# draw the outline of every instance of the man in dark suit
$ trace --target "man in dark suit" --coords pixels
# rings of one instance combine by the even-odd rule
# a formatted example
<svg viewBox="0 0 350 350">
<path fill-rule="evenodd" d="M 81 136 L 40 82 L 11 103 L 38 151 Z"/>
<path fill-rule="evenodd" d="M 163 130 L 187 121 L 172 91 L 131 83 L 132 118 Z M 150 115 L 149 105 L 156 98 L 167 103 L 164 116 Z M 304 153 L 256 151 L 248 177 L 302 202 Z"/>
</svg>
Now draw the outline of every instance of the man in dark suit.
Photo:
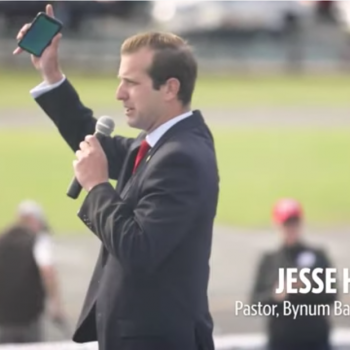
<svg viewBox="0 0 350 350">
<path fill-rule="evenodd" d="M 278 268 L 295 268 L 300 269 L 306 267 L 311 269 L 332 267 L 327 255 L 323 249 L 313 247 L 302 240 L 301 236 L 303 217 L 303 211 L 300 203 L 293 199 L 286 198 L 277 202 L 273 209 L 273 220 L 282 235 L 283 242 L 280 248 L 275 251 L 263 254 L 259 261 L 253 287 L 251 299 L 252 305 L 269 305 L 274 308 L 275 313 L 270 315 L 267 326 L 268 344 L 268 350 L 330 350 L 329 340 L 330 332 L 330 319 L 327 314 L 336 299 L 336 294 L 326 292 L 316 293 L 310 292 L 306 294 L 288 294 L 285 290 L 281 293 L 276 294 L 276 289 L 280 287 Z M 285 312 L 284 303 L 291 303 L 294 307 L 303 306 L 296 315 Z M 303 281 L 299 280 L 294 285 L 295 289 L 304 287 Z M 325 273 L 318 276 L 325 282 Z M 314 282 L 310 276 L 311 285 L 314 286 Z M 306 306 L 309 311 L 305 313 Z M 333 288 L 337 286 L 333 284 Z"/>
<path fill-rule="evenodd" d="M 209 311 L 207 293 L 213 224 L 218 200 L 218 173 L 213 138 L 199 111 L 192 111 L 190 105 L 197 74 L 197 64 L 190 49 L 182 39 L 172 34 L 144 33 L 127 39 L 122 46 L 119 73 L 120 83 L 115 97 L 123 103 L 128 124 L 143 131 L 136 139 L 120 137 L 106 138 L 100 144 L 93 135 L 96 122 L 91 110 L 83 106 L 75 90 L 60 70 L 57 56 L 60 34 L 56 37 L 41 58 L 32 57 L 34 65 L 42 74 L 44 83 L 31 91 L 37 102 L 54 123 L 68 144 L 76 153 L 77 158 L 74 162 L 75 175 L 82 186 L 88 193 L 78 213 L 80 218 L 102 243 L 101 249 L 73 339 L 77 342 L 98 341 L 100 350 L 210 350 L 214 349 L 212 333 L 213 325 Z M 109 178 L 118 180 L 116 189 L 108 182 Z M 24 26 L 19 34 L 20 38 L 29 26 Z M 46 12 L 53 17 L 50 4 Z"/>
</svg>

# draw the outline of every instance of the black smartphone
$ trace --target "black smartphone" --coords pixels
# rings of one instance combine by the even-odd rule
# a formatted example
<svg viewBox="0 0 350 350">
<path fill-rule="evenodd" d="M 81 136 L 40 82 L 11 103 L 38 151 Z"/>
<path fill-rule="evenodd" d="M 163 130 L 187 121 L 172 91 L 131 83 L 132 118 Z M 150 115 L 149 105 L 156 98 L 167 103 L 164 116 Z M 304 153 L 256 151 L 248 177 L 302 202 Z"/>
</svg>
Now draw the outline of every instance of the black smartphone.
<svg viewBox="0 0 350 350">
<path fill-rule="evenodd" d="M 34 19 L 31 24 L 30 29 L 26 33 L 23 38 L 19 41 L 17 45 L 24 50 L 34 55 L 35 56 L 40 57 L 45 49 L 49 46 L 53 38 L 62 30 L 63 24 L 59 21 L 47 15 L 46 13 L 40 12 Z"/>
</svg>

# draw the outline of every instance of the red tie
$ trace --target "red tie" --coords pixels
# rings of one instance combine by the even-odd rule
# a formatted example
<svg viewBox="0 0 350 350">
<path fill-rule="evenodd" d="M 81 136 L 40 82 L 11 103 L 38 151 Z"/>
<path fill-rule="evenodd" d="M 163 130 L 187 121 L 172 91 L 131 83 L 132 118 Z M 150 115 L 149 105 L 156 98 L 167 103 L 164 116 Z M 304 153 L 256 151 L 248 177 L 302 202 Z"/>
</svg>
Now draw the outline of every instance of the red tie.
<svg viewBox="0 0 350 350">
<path fill-rule="evenodd" d="M 133 170 L 133 172 L 134 174 L 139 164 L 146 154 L 151 147 L 150 146 L 145 139 L 141 143 L 140 147 L 137 154 Z"/>
</svg>

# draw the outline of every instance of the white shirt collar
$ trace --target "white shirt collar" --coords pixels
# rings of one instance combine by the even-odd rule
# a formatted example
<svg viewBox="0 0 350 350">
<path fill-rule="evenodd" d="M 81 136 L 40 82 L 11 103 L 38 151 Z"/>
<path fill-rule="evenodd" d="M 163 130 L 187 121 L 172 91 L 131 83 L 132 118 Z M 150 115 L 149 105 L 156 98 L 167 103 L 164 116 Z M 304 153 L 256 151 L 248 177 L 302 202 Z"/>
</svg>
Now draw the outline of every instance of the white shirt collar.
<svg viewBox="0 0 350 350">
<path fill-rule="evenodd" d="M 151 148 L 155 146 L 155 145 L 159 140 L 169 129 L 182 120 L 191 116 L 192 115 L 192 111 L 190 111 L 173 118 L 161 125 L 146 136 L 146 140 L 148 144 L 149 144 Z"/>
</svg>

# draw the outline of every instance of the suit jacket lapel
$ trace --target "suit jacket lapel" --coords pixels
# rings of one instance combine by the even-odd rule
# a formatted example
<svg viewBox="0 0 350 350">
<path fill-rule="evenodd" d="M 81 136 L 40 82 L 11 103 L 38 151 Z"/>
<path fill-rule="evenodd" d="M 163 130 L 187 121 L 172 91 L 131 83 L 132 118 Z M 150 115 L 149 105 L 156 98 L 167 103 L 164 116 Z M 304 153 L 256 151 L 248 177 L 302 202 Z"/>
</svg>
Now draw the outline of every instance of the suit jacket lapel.
<svg viewBox="0 0 350 350">
<path fill-rule="evenodd" d="M 128 151 L 122 168 L 120 172 L 119 178 L 117 182 L 116 189 L 120 194 L 127 185 L 130 181 L 132 170 L 138 150 L 140 146 L 141 142 L 145 138 L 145 133 L 141 133 L 135 140 Z M 106 263 L 109 255 L 107 250 L 102 244 L 100 253 L 101 257 L 101 263 L 103 267 Z"/>
<path fill-rule="evenodd" d="M 126 156 L 123 167 L 120 174 L 117 184 L 117 191 L 120 193 L 127 190 L 130 185 L 133 178 L 132 175 L 132 171 L 138 150 L 141 144 L 141 141 L 145 139 L 146 135 L 146 132 L 141 132 L 135 140 L 131 146 Z M 194 110 L 192 116 L 183 120 L 176 124 L 167 131 L 158 141 L 155 146 L 151 148 L 150 153 L 148 159 L 152 157 L 159 147 L 163 144 L 174 134 L 190 128 L 197 127 L 201 125 L 204 125 L 204 121 L 200 111 Z M 141 162 L 138 169 L 138 172 L 142 171 L 147 161 L 145 162 Z"/>
<path fill-rule="evenodd" d="M 202 124 L 204 125 L 204 120 L 202 116 L 200 111 L 196 110 L 194 112 L 193 110 L 193 115 L 183 120 L 182 120 L 169 129 L 158 141 L 155 146 L 151 149 L 150 153 L 150 157 L 152 157 L 155 152 L 161 147 L 161 145 L 165 143 L 171 136 L 184 130 L 192 128 L 197 127 Z"/>
<path fill-rule="evenodd" d="M 122 170 L 121 170 L 117 184 L 117 189 L 120 193 L 130 179 L 132 174 L 132 171 L 138 150 L 141 144 L 141 142 L 145 137 L 146 134 L 143 131 L 135 140 L 131 146 L 126 156 L 123 166 Z"/>
<path fill-rule="evenodd" d="M 152 147 L 149 154 L 145 160 L 141 162 L 138 168 L 138 173 L 142 171 L 146 165 L 148 161 L 154 154 L 171 136 L 184 130 L 193 128 L 201 125 L 205 125 L 204 120 L 200 111 L 194 110 L 192 116 L 181 121 L 176 124 L 163 134 L 154 147 Z M 120 178 L 122 180 L 120 187 L 117 187 L 118 190 L 126 192 L 131 183 L 131 179 L 132 170 L 135 160 L 137 152 L 141 144 L 141 141 L 145 139 L 146 135 L 146 132 L 142 132 L 132 145 L 129 151 L 124 164 L 124 168 Z"/>
</svg>

